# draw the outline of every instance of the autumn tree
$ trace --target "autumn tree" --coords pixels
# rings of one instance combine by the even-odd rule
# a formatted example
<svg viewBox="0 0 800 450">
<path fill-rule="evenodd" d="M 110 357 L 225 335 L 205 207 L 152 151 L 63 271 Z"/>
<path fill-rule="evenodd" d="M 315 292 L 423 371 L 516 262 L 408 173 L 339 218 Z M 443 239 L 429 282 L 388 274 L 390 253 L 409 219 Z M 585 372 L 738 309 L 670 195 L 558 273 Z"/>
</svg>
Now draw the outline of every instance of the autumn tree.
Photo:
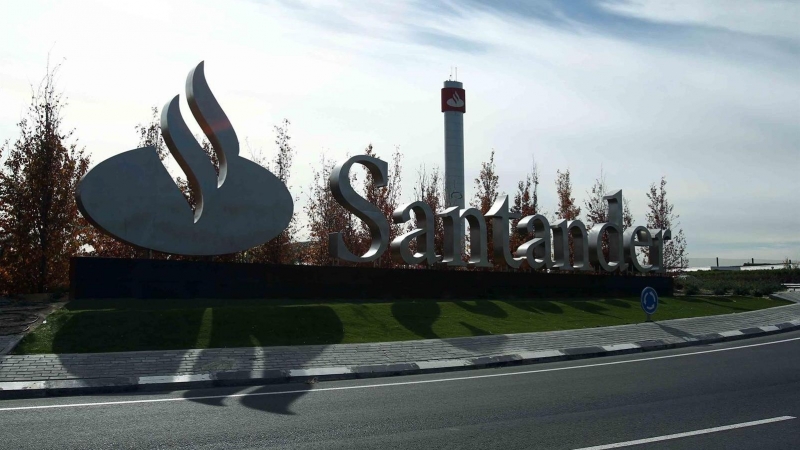
<svg viewBox="0 0 800 450">
<path fill-rule="evenodd" d="M 633 224 L 633 217 L 630 208 L 630 204 L 628 198 L 623 198 L 623 231 L 629 229 Z"/>
<path fill-rule="evenodd" d="M 556 190 L 558 201 L 557 209 L 555 214 L 558 219 L 564 219 L 569 221 L 578 219 L 582 209 L 576 205 L 575 197 L 572 197 L 572 186 L 569 168 L 565 172 L 557 171 L 556 183 Z M 574 242 L 571 234 L 569 237 L 569 246 L 570 254 L 569 261 L 572 266 L 574 263 Z"/>
<path fill-rule="evenodd" d="M 586 226 L 588 230 L 598 224 L 608 223 L 609 219 L 609 210 L 607 201 L 603 197 L 610 193 L 606 180 L 605 175 L 601 167 L 600 175 L 595 181 L 587 195 L 585 202 L 586 218 L 587 222 Z M 628 200 L 623 197 L 623 217 L 622 219 L 623 231 L 632 225 L 633 220 Z M 602 251 L 607 261 L 609 257 L 609 239 L 607 233 L 602 236 Z"/>
<path fill-rule="evenodd" d="M 673 212 L 674 205 L 668 201 L 666 194 L 666 178 L 662 177 L 658 186 L 656 183 L 651 184 L 650 190 L 647 194 L 649 202 L 647 216 L 647 227 L 650 229 L 670 229 L 672 234 L 671 240 L 666 242 L 664 246 L 664 265 L 668 271 L 679 270 L 688 267 L 688 255 L 686 241 L 683 230 L 679 228 L 678 215 Z"/>
<path fill-rule="evenodd" d="M 328 253 L 329 233 L 341 232 L 346 248 L 355 255 L 365 254 L 370 247 L 371 239 L 368 226 L 338 203 L 333 196 L 328 184 L 329 177 L 335 164 L 323 157 L 320 162 L 320 170 L 314 169 L 312 182 L 308 190 L 308 200 L 304 209 L 308 222 L 307 229 L 311 240 L 308 245 L 306 263 L 318 265 L 349 265 L 353 264 L 331 258 Z M 351 184 L 361 196 L 378 208 L 390 223 L 390 241 L 402 232 L 403 226 L 392 224 L 392 213 L 398 207 L 401 193 L 402 155 L 400 148 L 396 147 L 391 159 L 386 186 L 378 187 L 369 170 L 365 171 L 365 175 L 359 183 L 358 170 L 351 170 L 349 175 Z M 395 265 L 388 251 L 371 264 L 377 267 L 391 267 Z M 370 143 L 364 150 L 364 154 L 377 158 L 379 157 Z"/>
<path fill-rule="evenodd" d="M 605 195 L 610 193 L 602 167 L 600 175 L 595 181 L 591 188 L 587 193 L 588 197 L 585 203 L 587 226 L 587 230 L 595 225 L 608 222 L 608 204 L 604 197 Z M 633 224 L 633 218 L 630 210 L 629 201 L 623 197 L 623 231 Z"/>
<path fill-rule="evenodd" d="M 485 216 L 500 194 L 499 191 L 499 177 L 496 171 L 496 166 L 494 161 L 495 151 L 491 150 L 489 161 L 481 163 L 481 169 L 478 176 L 474 181 L 476 191 L 472 201 L 472 206 L 480 210 L 481 214 Z M 488 249 L 492 249 L 492 224 L 491 220 L 486 220 L 486 236 Z M 505 267 L 502 261 L 494 261 L 494 252 L 488 251 L 489 260 L 496 269 Z"/>
<path fill-rule="evenodd" d="M 329 176 L 335 166 L 334 162 L 322 155 L 317 168 L 313 168 L 312 181 L 308 189 L 308 196 L 304 211 L 307 221 L 307 229 L 310 240 L 307 246 L 303 261 L 308 264 L 317 265 L 347 264 L 330 257 L 328 248 L 329 234 L 333 232 L 341 232 L 345 243 L 350 250 L 356 253 L 363 250 L 361 227 L 356 222 L 355 218 L 336 201 L 328 185 Z M 351 183 L 355 184 L 355 174 L 351 174 Z"/>
<path fill-rule="evenodd" d="M 295 213 L 286 229 L 277 236 L 268 242 L 243 253 L 243 259 L 249 262 L 266 262 L 278 264 L 295 264 L 298 260 L 297 237 L 298 229 Z M 289 126 L 291 122 L 287 119 L 283 119 L 280 124 L 274 126 L 275 142 L 278 152 L 270 165 L 260 152 L 256 153 L 251 151 L 252 160 L 268 169 L 290 190 L 289 180 L 295 151 L 290 142 Z"/>
<path fill-rule="evenodd" d="M 71 141 L 74 132 L 62 130 L 62 114 L 65 103 L 55 84 L 56 66 L 52 71 L 48 65 L 47 73 L 37 89 L 33 90 L 28 114 L 18 123 L 20 135 L 13 144 L 5 143 L 1 149 L 5 160 L 0 171 L 0 229 L 3 235 L 3 256 L 1 264 L 5 276 L 3 290 L 7 292 L 46 292 L 68 284 L 69 258 L 80 253 L 85 242 L 84 235 L 89 226 L 79 215 L 74 195 L 78 181 L 88 171 L 89 157 Z"/>
<path fill-rule="evenodd" d="M 162 137 L 161 130 L 159 109 L 156 105 L 151 108 L 151 117 L 149 122 L 145 124 L 139 123 L 134 127 L 139 138 L 138 147 L 154 147 L 158 156 L 161 161 L 165 160 L 170 153 Z"/>
<path fill-rule="evenodd" d="M 429 174 L 424 166 L 417 171 L 417 180 L 414 187 L 414 200 L 426 203 L 434 214 L 443 211 L 446 207 L 446 201 L 444 185 L 444 181 L 438 167 L 434 167 Z M 444 223 L 440 220 L 436 219 L 434 222 L 434 247 L 436 255 L 443 255 L 444 233 Z M 419 227 L 415 219 L 411 224 L 415 229 Z M 425 266 L 432 269 L 438 266 Z"/>
<path fill-rule="evenodd" d="M 558 199 L 557 209 L 555 213 L 558 219 L 575 220 L 579 218 L 582 209 L 576 205 L 575 197 L 572 197 L 572 186 L 569 168 L 565 172 L 557 171 L 556 186 L 556 191 Z"/>
<path fill-rule="evenodd" d="M 608 189 L 604 172 L 601 166 L 600 176 L 595 181 L 590 191 L 587 191 L 587 198 L 584 203 L 586 213 L 587 229 L 591 228 L 595 225 L 608 222 L 608 206 L 603 197 L 608 193 Z"/>
<path fill-rule="evenodd" d="M 367 171 L 363 186 L 364 197 L 369 202 L 377 206 L 390 223 L 389 242 L 402 233 L 402 224 L 393 224 L 392 217 L 393 211 L 398 208 L 401 196 L 402 166 L 402 155 L 399 147 L 395 147 L 395 151 L 392 155 L 386 185 L 382 187 L 377 186 L 371 172 Z M 396 265 L 387 250 L 383 255 L 372 264 L 376 267 L 392 267 Z M 362 224 L 362 236 L 365 243 L 361 246 L 368 247 L 370 238 L 367 224 Z M 365 154 L 375 158 L 379 157 L 370 143 L 365 150 Z"/>
<path fill-rule="evenodd" d="M 539 204 L 538 195 L 538 189 L 540 182 L 540 172 L 538 166 L 534 158 L 532 162 L 531 172 L 526 175 L 525 179 L 518 182 L 517 186 L 517 190 L 514 196 L 513 203 L 510 209 L 512 213 L 519 214 L 520 217 L 511 221 L 510 247 L 513 252 L 521 245 L 528 240 L 530 236 L 519 235 L 516 231 L 517 225 L 521 219 L 527 216 L 538 214 L 542 214 Z"/>
</svg>

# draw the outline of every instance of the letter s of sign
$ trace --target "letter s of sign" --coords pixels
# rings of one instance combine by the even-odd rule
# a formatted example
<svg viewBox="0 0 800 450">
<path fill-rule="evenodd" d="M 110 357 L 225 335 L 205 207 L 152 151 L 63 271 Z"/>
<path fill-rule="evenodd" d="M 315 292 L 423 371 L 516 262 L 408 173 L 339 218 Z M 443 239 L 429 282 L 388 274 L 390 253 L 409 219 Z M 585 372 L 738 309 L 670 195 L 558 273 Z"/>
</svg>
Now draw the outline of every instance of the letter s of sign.
<svg viewBox="0 0 800 450">
<path fill-rule="evenodd" d="M 329 178 L 329 186 L 336 201 L 367 224 L 371 237 L 371 246 L 365 254 L 360 256 L 353 254 L 346 246 L 340 232 L 329 233 L 329 256 L 351 262 L 370 262 L 379 258 L 387 248 L 389 243 L 390 227 L 388 220 L 378 208 L 356 193 L 350 183 L 349 173 L 353 164 L 360 164 L 366 167 L 372 176 L 376 186 L 381 187 L 386 185 L 388 169 L 388 164 L 382 160 L 365 155 L 356 155 L 334 166 Z"/>
</svg>

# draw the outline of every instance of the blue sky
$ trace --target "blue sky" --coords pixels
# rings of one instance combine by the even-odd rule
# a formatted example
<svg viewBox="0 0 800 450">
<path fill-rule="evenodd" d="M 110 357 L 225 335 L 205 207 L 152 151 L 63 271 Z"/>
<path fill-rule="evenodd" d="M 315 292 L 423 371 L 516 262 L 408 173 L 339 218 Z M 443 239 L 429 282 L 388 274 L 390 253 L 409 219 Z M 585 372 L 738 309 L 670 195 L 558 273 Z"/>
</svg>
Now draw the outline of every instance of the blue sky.
<svg viewBox="0 0 800 450">
<path fill-rule="evenodd" d="M 481 163 L 495 148 L 502 189 L 510 195 L 535 156 L 542 171 L 542 206 L 551 213 L 555 208 L 554 181 L 556 170 L 569 168 L 580 203 L 602 167 L 610 186 L 623 189 L 638 222 L 644 222 L 647 188 L 664 176 L 693 257 L 800 259 L 800 42 L 800 2 L 757 0 L 659 1 L 434 1 L 400 2 L 180 1 L 102 2 L 89 0 L 76 3 L 26 1 L 7 6 L 0 20 L 0 140 L 13 139 L 30 97 L 30 85 L 42 78 L 49 53 L 51 62 L 63 62 L 58 81 L 70 101 L 64 118 L 96 162 L 136 146 L 135 124 L 148 120 L 150 106 L 160 106 L 182 91 L 186 74 L 198 62 L 205 59 L 207 79 L 244 144 L 270 157 L 274 154 L 272 126 L 285 117 L 292 121 L 291 131 L 297 152 L 291 189 L 302 207 L 312 170 L 322 154 L 334 159 L 357 153 L 370 142 L 386 158 L 397 145 L 404 153 L 404 198 L 409 198 L 418 167 L 443 166 L 443 122 L 439 108 L 439 89 L 454 65 L 467 91 L 469 106 L 465 117 L 466 175 L 470 189 Z"/>
</svg>

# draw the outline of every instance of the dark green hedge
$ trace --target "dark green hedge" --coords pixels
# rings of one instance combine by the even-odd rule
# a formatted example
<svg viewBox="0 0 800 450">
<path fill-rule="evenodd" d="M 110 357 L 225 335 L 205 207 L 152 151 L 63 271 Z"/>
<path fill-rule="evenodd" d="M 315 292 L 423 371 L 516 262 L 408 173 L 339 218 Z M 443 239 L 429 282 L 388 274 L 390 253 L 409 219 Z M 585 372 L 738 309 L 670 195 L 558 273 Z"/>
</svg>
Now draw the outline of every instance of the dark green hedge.
<svg viewBox="0 0 800 450">
<path fill-rule="evenodd" d="M 718 295 L 730 294 L 762 296 L 783 290 L 782 283 L 800 283 L 800 269 L 774 269 L 772 270 L 735 271 L 705 271 L 691 272 L 677 278 L 675 284 L 676 289 L 690 295 L 705 293 L 711 293 Z"/>
<path fill-rule="evenodd" d="M 779 283 L 800 283 L 800 269 L 795 268 L 793 269 L 775 269 L 732 271 L 724 271 L 712 270 L 692 272 L 688 275 L 704 280 L 718 280 L 741 281 L 769 281 Z"/>
</svg>

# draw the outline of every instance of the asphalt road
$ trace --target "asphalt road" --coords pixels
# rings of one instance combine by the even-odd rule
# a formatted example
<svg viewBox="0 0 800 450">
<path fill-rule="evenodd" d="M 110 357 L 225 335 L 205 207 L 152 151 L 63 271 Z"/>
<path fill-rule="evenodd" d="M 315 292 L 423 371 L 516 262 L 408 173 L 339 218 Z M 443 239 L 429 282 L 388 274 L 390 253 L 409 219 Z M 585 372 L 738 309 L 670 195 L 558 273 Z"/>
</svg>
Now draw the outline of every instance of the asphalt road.
<svg viewBox="0 0 800 450">
<path fill-rule="evenodd" d="M 9 449 L 78 448 L 342 448 L 567 449 L 623 444 L 612 448 L 683 449 L 800 449 L 800 331 L 717 345 L 579 361 L 431 375 L 320 383 L 313 385 L 285 385 L 238 389 L 224 388 L 162 393 L 92 396 L 0 401 L 0 447 Z M 623 443 L 650 438 L 657 440 L 631 446 Z M 690 432 L 702 433 L 679 437 L 670 435 Z"/>
</svg>

